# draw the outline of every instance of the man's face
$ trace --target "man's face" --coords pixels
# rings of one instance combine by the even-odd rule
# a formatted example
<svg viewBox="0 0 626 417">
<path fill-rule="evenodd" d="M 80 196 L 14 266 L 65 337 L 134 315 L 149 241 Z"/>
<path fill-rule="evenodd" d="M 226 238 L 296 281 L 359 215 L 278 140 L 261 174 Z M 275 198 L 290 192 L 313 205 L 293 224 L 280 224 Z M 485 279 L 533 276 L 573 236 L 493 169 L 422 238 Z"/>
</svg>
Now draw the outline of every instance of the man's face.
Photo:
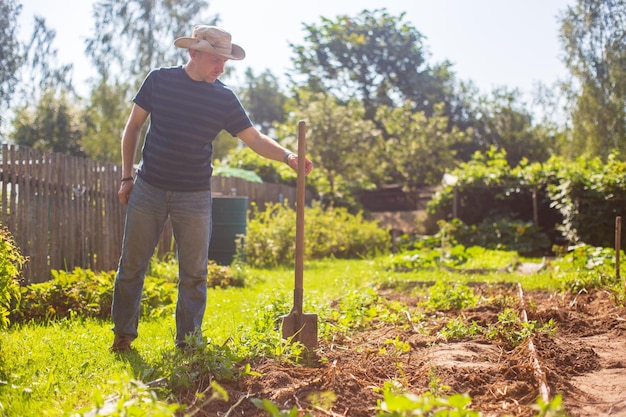
<svg viewBox="0 0 626 417">
<path fill-rule="evenodd" d="M 218 55 L 194 50 L 197 67 L 202 74 L 203 79 L 208 82 L 213 82 L 224 72 L 225 64 L 229 59 Z"/>
</svg>

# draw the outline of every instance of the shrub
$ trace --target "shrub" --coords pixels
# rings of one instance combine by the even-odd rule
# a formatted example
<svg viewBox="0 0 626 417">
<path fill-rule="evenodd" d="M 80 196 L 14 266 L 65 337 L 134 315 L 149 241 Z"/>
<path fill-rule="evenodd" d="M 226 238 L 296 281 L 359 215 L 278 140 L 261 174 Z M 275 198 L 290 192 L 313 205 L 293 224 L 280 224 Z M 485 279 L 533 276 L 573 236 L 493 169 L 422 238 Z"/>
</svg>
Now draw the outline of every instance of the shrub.
<svg viewBox="0 0 626 417">
<path fill-rule="evenodd" d="M 492 149 L 485 154 L 477 152 L 471 161 L 462 164 L 450 174 L 457 179 L 454 183 L 445 185 L 433 198 L 428 205 L 429 213 L 451 213 L 454 199 L 458 211 L 457 216 L 466 224 L 477 225 L 494 218 L 520 219 L 528 224 L 536 219 L 540 228 L 549 238 L 552 244 L 584 243 L 594 246 L 611 247 L 614 242 L 614 225 L 616 216 L 626 216 L 626 162 L 619 160 L 616 155 L 610 155 L 606 161 L 596 158 L 580 158 L 574 161 L 568 161 L 554 155 L 546 162 L 530 164 L 524 160 L 518 167 L 510 167 L 506 161 L 506 154 Z M 482 233 L 488 230 L 478 230 Z"/>
<path fill-rule="evenodd" d="M 391 239 L 388 231 L 379 227 L 377 222 L 364 221 L 361 213 L 350 214 L 346 208 L 322 208 L 319 204 L 305 208 L 305 240 L 304 250 L 306 259 L 343 258 L 365 258 L 381 253 L 388 253 Z M 253 204 L 251 218 L 248 222 L 245 242 L 241 247 L 245 254 L 246 263 L 256 267 L 272 267 L 291 264 L 294 260 L 295 246 L 295 211 L 286 204 L 275 203 L 267 206 L 265 211 L 261 212 Z"/>
<path fill-rule="evenodd" d="M 515 251 L 524 255 L 547 252 L 550 248 L 551 242 L 547 235 L 538 227 L 529 222 L 522 221 L 509 218 L 501 218 L 497 219 L 487 219 L 475 225 L 467 225 L 457 218 L 449 222 L 440 221 L 439 225 L 441 229 L 440 233 L 445 235 L 451 242 L 461 244 L 468 247 L 477 246 L 489 249 Z"/>
<path fill-rule="evenodd" d="M 615 250 L 611 248 L 596 247 L 584 244 L 580 244 L 569 248 L 569 251 L 559 258 L 553 261 L 553 267 L 555 271 L 555 276 L 564 279 L 564 284 L 565 289 L 575 293 L 584 292 L 599 288 L 612 289 L 617 295 L 623 291 L 623 284 L 619 274 L 616 273 Z M 570 271 L 575 271 L 574 275 Z M 621 256 L 624 255 L 622 251 Z"/>
<path fill-rule="evenodd" d="M 49 281 L 30 285 L 21 289 L 21 299 L 10 315 L 11 321 L 16 322 L 35 321 L 39 322 L 74 317 L 89 317 L 106 319 L 110 317 L 115 275 L 115 271 L 97 273 L 76 267 L 72 272 L 52 270 L 53 279 Z M 143 296 L 141 305 L 143 314 L 149 317 L 162 317 L 174 313 L 177 291 L 178 263 L 173 259 L 158 261 L 154 257 L 144 283 Z M 208 282 L 209 287 L 236 285 L 242 286 L 244 270 L 234 273 L 230 267 L 220 266 L 210 260 Z"/>
<path fill-rule="evenodd" d="M 104 318 L 110 315 L 114 276 L 114 272 L 96 274 L 92 271 L 79 268 L 75 268 L 72 272 L 52 270 L 53 279 L 42 283 L 32 284 L 22 288 L 22 297 L 17 309 L 12 314 L 12 320 L 16 322 L 39 321 L 45 321 L 71 317 L 75 316 Z"/>
<path fill-rule="evenodd" d="M 15 244 L 12 236 L 6 228 L 0 226 L 0 329 L 8 327 L 10 323 L 10 313 L 12 306 L 19 302 L 20 294 L 20 288 L 19 281 L 21 270 L 27 259 L 21 255 L 19 249 Z"/>
</svg>

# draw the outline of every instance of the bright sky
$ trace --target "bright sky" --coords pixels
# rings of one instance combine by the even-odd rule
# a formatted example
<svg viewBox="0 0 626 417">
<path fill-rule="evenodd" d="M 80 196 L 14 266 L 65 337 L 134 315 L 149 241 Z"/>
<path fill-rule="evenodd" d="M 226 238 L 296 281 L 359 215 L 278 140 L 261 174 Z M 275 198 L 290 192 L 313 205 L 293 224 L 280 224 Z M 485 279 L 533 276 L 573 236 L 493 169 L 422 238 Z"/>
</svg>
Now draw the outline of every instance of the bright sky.
<svg viewBox="0 0 626 417">
<path fill-rule="evenodd" d="M 574 4 L 576 0 L 324 0 L 306 1 L 284 0 L 209 0 L 209 14 L 220 14 L 221 25 L 231 33 L 234 41 L 246 50 L 247 56 L 244 61 L 229 64 L 243 71 L 250 66 L 257 75 L 267 68 L 280 77 L 291 68 L 291 43 L 301 43 L 304 34 L 303 23 L 319 25 L 321 16 L 332 19 L 341 14 L 354 15 L 365 9 L 371 10 L 385 8 L 394 16 L 406 11 L 406 19 L 426 38 L 424 43 L 431 56 L 429 64 L 449 60 L 458 80 L 473 81 L 485 94 L 496 87 L 518 88 L 525 93 L 530 93 L 538 82 L 550 85 L 569 76 L 561 60 L 562 51 L 558 36 L 558 14 Z M 20 0 L 23 5 L 20 32 L 22 38 L 31 35 L 33 15 L 44 16 L 49 27 L 58 31 L 55 43 L 61 63 L 73 62 L 74 66 L 74 82 L 78 87 L 93 74 L 84 55 L 84 41 L 93 29 L 92 10 L 93 0 Z M 201 22 L 190 22 L 189 36 L 193 25 Z"/>
</svg>

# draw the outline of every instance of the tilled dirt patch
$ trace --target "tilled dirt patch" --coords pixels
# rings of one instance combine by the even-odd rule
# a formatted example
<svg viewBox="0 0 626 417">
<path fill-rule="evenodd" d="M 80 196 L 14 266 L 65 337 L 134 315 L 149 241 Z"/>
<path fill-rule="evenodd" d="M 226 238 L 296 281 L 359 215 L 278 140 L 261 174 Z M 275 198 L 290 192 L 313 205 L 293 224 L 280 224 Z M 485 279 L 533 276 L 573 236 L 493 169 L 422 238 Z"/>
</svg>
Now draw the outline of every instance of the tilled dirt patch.
<svg viewBox="0 0 626 417">
<path fill-rule="evenodd" d="M 251 365 L 262 376 L 250 376 L 234 381 L 218 381 L 229 392 L 229 402 L 213 401 L 196 411 L 196 416 L 267 416 L 266 412 L 257 409 L 250 401 L 251 397 L 270 400 L 281 409 L 290 409 L 295 406 L 315 416 L 376 416 L 378 402 L 382 400 L 381 388 L 386 381 L 397 381 L 406 391 L 419 395 L 427 391 L 439 390 L 439 394 L 466 393 L 472 398 L 471 409 L 478 411 L 484 416 L 534 416 L 537 412 L 531 407 L 541 395 L 541 380 L 537 374 L 537 363 L 544 376 L 550 398 L 562 393 L 565 410 L 570 416 L 626 416 L 626 309 L 617 306 L 609 293 L 600 291 L 574 296 L 535 291 L 525 294 L 528 320 L 543 324 L 552 319 L 557 329 L 555 336 L 539 333 L 516 347 L 482 337 L 455 341 L 445 341 L 436 337 L 437 331 L 451 318 L 460 316 L 468 323 L 475 322 L 483 327 L 497 322 L 499 309 L 491 305 L 451 312 L 440 312 L 428 316 L 418 329 L 408 321 L 398 326 L 383 325 L 329 341 L 322 341 L 309 366 L 287 366 L 271 360 L 264 360 Z M 514 286 L 485 286 L 478 284 L 474 290 L 493 298 L 517 296 Z M 416 306 L 419 300 L 389 291 L 383 295 L 387 298 L 400 300 L 408 306 Z M 392 340 L 399 340 L 410 344 L 409 352 L 395 353 L 389 349 Z M 332 397 L 323 396 L 332 391 Z"/>
</svg>

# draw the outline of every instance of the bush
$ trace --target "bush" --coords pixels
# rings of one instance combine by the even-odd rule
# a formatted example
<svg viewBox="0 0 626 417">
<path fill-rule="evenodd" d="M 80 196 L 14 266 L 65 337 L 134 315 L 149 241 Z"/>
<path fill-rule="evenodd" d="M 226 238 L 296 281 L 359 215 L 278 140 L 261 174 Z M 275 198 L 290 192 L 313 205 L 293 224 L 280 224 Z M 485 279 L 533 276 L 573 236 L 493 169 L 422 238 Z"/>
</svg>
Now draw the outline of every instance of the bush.
<svg viewBox="0 0 626 417">
<path fill-rule="evenodd" d="M 6 228 L 0 226 L 0 329 L 8 327 L 10 323 L 10 313 L 13 305 L 19 303 L 20 293 L 20 287 L 19 282 L 21 271 L 27 259 L 21 255 L 19 249 L 15 244 L 12 236 Z"/>
<path fill-rule="evenodd" d="M 361 213 L 350 214 L 346 208 L 322 208 L 319 204 L 305 208 L 305 238 L 304 250 L 306 259 L 343 258 L 365 258 L 389 251 L 391 240 L 389 232 L 379 227 L 377 222 L 364 221 Z M 248 221 L 246 239 L 241 248 L 246 256 L 239 255 L 247 264 L 257 267 L 273 267 L 292 264 L 294 260 L 295 246 L 295 211 L 286 204 L 273 203 L 267 206 L 265 211 L 261 212 L 253 204 L 251 217 Z"/>
<path fill-rule="evenodd" d="M 611 247 L 615 244 L 615 218 L 626 216 L 626 162 L 620 161 L 613 154 L 605 162 L 597 158 L 589 160 L 580 159 L 570 164 L 567 170 L 563 169 L 559 183 L 548 186 L 548 193 L 553 205 L 563 216 L 563 223 L 558 225 L 558 229 L 569 243 L 584 243 L 592 246 Z"/>
<path fill-rule="evenodd" d="M 610 155 L 608 160 L 580 158 L 574 161 L 567 161 L 555 156 L 545 162 L 530 164 L 525 161 L 513 168 L 507 164 L 504 153 L 491 150 L 485 155 L 477 153 L 472 161 L 465 163 L 451 173 L 457 179 L 455 183 L 446 185 L 434 197 L 428 205 L 429 211 L 450 213 L 455 199 L 459 218 L 468 225 L 478 225 L 489 222 L 492 218 L 505 218 L 530 223 L 537 220 L 540 228 L 555 245 L 586 243 L 593 246 L 611 247 L 614 243 L 614 226 L 616 217 L 626 215 L 626 162 L 619 160 L 616 155 Z M 485 229 L 476 231 L 494 234 L 497 230 L 489 231 Z M 526 252 L 528 248 L 519 251 Z"/>
<path fill-rule="evenodd" d="M 547 235 L 538 227 L 529 222 L 505 218 L 498 219 L 487 219 L 476 225 L 467 225 L 457 218 L 449 222 L 440 221 L 441 232 L 454 244 L 458 243 L 468 247 L 477 246 L 489 249 L 512 251 L 525 255 L 543 254 L 551 249 L 551 243 Z"/>
<path fill-rule="evenodd" d="M 45 321 L 76 317 L 90 317 L 108 320 L 110 316 L 115 276 L 115 271 L 97 273 L 76 267 L 73 271 L 52 271 L 53 279 L 49 281 L 30 285 L 21 289 L 21 300 L 10 314 L 11 322 Z M 148 317 L 162 317 L 174 313 L 176 300 L 177 289 L 178 265 L 174 258 L 160 262 L 154 257 L 144 283 L 143 296 L 141 305 L 143 314 Z M 233 272 L 230 267 L 220 266 L 210 260 L 208 282 L 209 287 L 234 285 L 239 286 L 243 285 L 242 271 Z"/>
<path fill-rule="evenodd" d="M 22 297 L 17 309 L 12 314 L 13 322 L 45 321 L 71 317 L 75 316 L 104 318 L 110 315 L 111 304 L 113 288 L 114 272 L 96 274 L 92 271 L 76 268 L 72 272 L 52 270 L 53 279 L 42 283 L 32 284 L 22 289 Z"/>
</svg>

